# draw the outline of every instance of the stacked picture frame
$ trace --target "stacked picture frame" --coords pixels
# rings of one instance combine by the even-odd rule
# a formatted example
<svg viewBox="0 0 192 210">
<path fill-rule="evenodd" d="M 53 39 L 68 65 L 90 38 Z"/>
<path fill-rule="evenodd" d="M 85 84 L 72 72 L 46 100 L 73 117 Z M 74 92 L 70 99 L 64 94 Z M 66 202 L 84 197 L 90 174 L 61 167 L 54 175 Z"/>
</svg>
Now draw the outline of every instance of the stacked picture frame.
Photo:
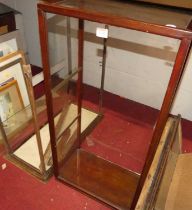
<svg viewBox="0 0 192 210">
<path fill-rule="evenodd" d="M 43 180 L 47 180 L 52 173 L 51 170 L 51 165 L 46 167 L 44 161 L 44 152 L 49 142 L 49 132 L 47 122 L 45 101 L 43 96 L 36 100 L 34 96 L 31 68 L 30 65 L 26 65 L 26 54 L 23 50 L 23 44 L 18 31 L 15 31 L 1 36 L 0 39 L 0 150 L 1 154 L 5 154 L 5 157 L 18 166 L 35 176 Z M 42 119 L 39 124 L 39 117 Z M 44 141 L 41 141 L 43 137 Z"/>
</svg>

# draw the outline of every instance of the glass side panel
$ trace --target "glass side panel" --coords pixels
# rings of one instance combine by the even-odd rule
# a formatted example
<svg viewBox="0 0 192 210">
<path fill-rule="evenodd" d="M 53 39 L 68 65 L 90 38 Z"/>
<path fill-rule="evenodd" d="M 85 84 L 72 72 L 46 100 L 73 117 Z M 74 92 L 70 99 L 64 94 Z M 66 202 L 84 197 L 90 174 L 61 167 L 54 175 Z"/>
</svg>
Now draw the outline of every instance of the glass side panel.
<svg viewBox="0 0 192 210">
<path fill-rule="evenodd" d="M 32 115 L 31 114 L 31 109 L 29 103 L 29 98 L 27 88 L 24 77 L 22 63 L 21 65 L 22 59 L 16 57 L 20 55 L 19 54 L 15 56 L 10 54 L 10 58 L 8 57 L 1 63 L 0 72 L 1 83 L 0 88 L 0 111 L 1 131 L 0 137 L 1 141 L 1 147 L 0 152 L 4 152 L 3 142 L 7 142 L 8 147 L 18 146 L 23 140 L 20 139 L 19 135 L 31 119 Z"/>
<path fill-rule="evenodd" d="M 77 119 L 71 126 L 66 129 L 61 138 L 58 139 L 56 143 L 57 145 L 57 151 L 58 163 L 59 167 L 61 167 L 66 159 L 73 150 L 77 148 L 78 144 L 77 137 Z"/>
<path fill-rule="evenodd" d="M 72 77 L 68 76 L 64 78 L 58 77 L 58 79 L 57 84 L 53 87 L 52 91 L 54 111 L 55 117 L 55 126 L 56 138 L 58 138 L 66 128 L 67 127 L 77 118 L 78 114 L 78 112 L 76 100 L 76 78 L 77 70 Z"/>
<path fill-rule="evenodd" d="M 100 12 L 105 13 L 109 15 L 111 15 L 130 18 L 131 19 L 142 21 L 150 23 L 154 23 L 160 25 L 165 25 L 169 24 L 174 25 L 178 28 L 186 29 L 191 20 L 192 11 L 181 11 L 177 9 L 171 8 L 162 7 L 154 5 L 149 5 L 140 3 L 124 1 L 99 0 L 96 1 L 92 0 L 79 1 L 75 0 L 65 0 L 63 1 L 57 2 L 55 5 L 63 6 L 87 11 L 95 13 L 96 12 Z"/>
<path fill-rule="evenodd" d="M 136 172 L 141 173 L 154 130 L 158 117 L 169 80 L 173 69 L 173 65 L 175 60 L 180 42 L 179 40 L 169 38 L 121 28 L 117 27 L 109 26 L 109 37 L 106 42 L 107 50 L 106 67 L 102 110 L 104 115 L 102 119 L 93 130 L 85 139 L 81 146 L 85 150 L 96 155 L 123 167 Z M 87 104 L 87 108 L 93 108 L 97 103 L 98 90 L 100 86 L 101 70 L 100 62 L 102 62 L 102 53 L 96 53 L 103 50 L 102 42 L 103 38 L 96 38 L 95 32 L 97 27 L 105 27 L 104 25 L 95 22 L 85 21 L 85 41 L 84 78 L 84 83 L 89 85 L 84 91 L 84 99 L 83 104 Z"/>
<path fill-rule="evenodd" d="M 7 144 L 11 144 L 8 146 L 12 147 L 13 145 L 18 146 L 23 140 L 20 139 L 19 134 L 28 122 L 32 118 L 30 105 L 28 93 L 23 71 L 22 60 L 22 54 L 18 53 L 14 54 L 10 54 L 10 56 L 5 57 L 5 59 L 1 61 L 0 74 L 1 83 L 0 88 L 0 121 L 2 122 L 1 131 L 1 153 L 4 149 L 3 144 L 2 145 L 3 140 L 7 139 Z"/>
<path fill-rule="evenodd" d="M 27 137 L 31 136 L 34 132 L 33 128 L 31 127 L 32 123 L 32 116 L 31 109 L 28 105 L 28 107 L 17 112 L 13 115 L 2 122 L 2 125 L 8 141 L 11 147 L 15 148 L 16 147 L 20 144 L 27 139 Z M 3 136 L 1 132 L 1 134 L 1 141 L 4 141 L 2 140 Z M 33 132 L 26 132 L 30 130 Z"/>
<path fill-rule="evenodd" d="M 55 131 L 57 140 L 62 135 L 64 131 L 78 116 L 76 91 L 77 87 L 77 77 L 79 70 L 77 67 L 77 31 L 78 21 L 75 19 L 57 15 L 47 14 L 48 29 L 49 51 L 49 56 L 51 68 L 51 73 L 52 93 L 53 107 L 55 122 Z"/>
<path fill-rule="evenodd" d="M 35 134 L 34 123 L 32 116 L 32 113 L 31 106 L 27 106 L 27 107 L 21 109 L 13 114 L 2 121 L 2 126 L 8 142 L 13 151 L 14 150 L 29 138 Z M 46 111 L 45 97 L 42 97 L 37 100 L 36 101 L 36 112 L 38 121 L 39 125 L 38 123 L 39 128 L 40 128 L 46 124 L 47 124 L 47 113 L 46 115 L 47 109 Z M 1 130 L 0 135 L 0 139 L 1 145 L 3 142 L 3 135 Z M 49 140 L 49 133 L 47 137 Z M 10 109 L 9 111 L 12 109 L 8 108 Z M 3 147 L 2 144 L 1 147 Z"/>
<path fill-rule="evenodd" d="M 39 128 L 37 132 L 35 132 L 35 125 L 31 115 L 31 120 L 25 122 L 21 128 L 17 133 L 16 139 L 18 137 L 20 146 L 15 145 L 18 147 L 12 147 L 14 151 L 13 152 L 14 155 L 29 165 L 33 166 L 34 167 L 39 170 L 43 169 L 41 164 L 40 157 L 40 150 L 39 150 L 37 141 L 38 139 L 37 133 L 38 131 L 40 135 L 40 140 L 42 147 L 42 155 L 43 155 L 45 161 L 47 157 L 51 157 L 51 147 L 50 142 L 49 127 L 47 122 L 46 105 L 44 99 L 44 97 L 43 97 L 36 101 L 37 109 L 37 116 L 38 124 L 37 124 Z M 47 170 L 52 166 L 46 162 L 45 163 L 45 169 Z M 29 107 L 30 113 L 31 114 L 32 114 L 30 109 Z"/>
<path fill-rule="evenodd" d="M 41 166 L 40 161 L 39 151 L 37 143 L 37 137 L 35 131 L 35 127 L 33 118 L 32 113 L 31 106 L 27 106 L 21 109 L 9 117 L 1 123 L 0 140 L 0 153 L 4 153 L 6 148 L 8 148 L 11 150 L 9 152 L 12 154 L 22 162 L 34 167 L 39 170 Z M 43 148 L 43 152 L 44 154 L 50 140 L 48 124 L 47 123 L 47 119 L 45 97 L 43 96 L 36 100 L 36 111 L 38 123 L 39 130 L 42 141 L 41 141 Z M 47 164 L 46 169 L 51 168 Z"/>
<path fill-rule="evenodd" d="M 39 130 L 46 125 L 48 129 L 47 120 L 46 107 L 45 100 L 43 82 L 39 81 L 35 81 L 35 85 L 34 89 L 35 93 L 35 96 L 33 96 L 33 90 L 31 78 L 24 75 L 24 71 L 20 57 L 16 59 L 14 55 L 10 55 L 10 59 L 8 56 L 1 64 L 0 72 L 1 74 L 0 99 L 0 116 L 1 120 L 0 141 L 0 153 L 4 153 L 6 148 L 8 153 L 14 155 L 12 156 L 20 161 L 17 162 L 32 166 L 33 166 L 39 169 L 40 161 L 40 145 L 38 148 L 37 139 L 37 130 Z M 45 135 L 40 131 L 39 145 L 42 144 L 45 149 L 47 143 L 50 139 L 48 130 Z M 36 76 L 41 79 L 42 73 L 40 73 Z M 41 143 L 41 136 L 45 140 Z M 33 116 L 36 116 L 36 123 L 35 121 Z"/>
</svg>

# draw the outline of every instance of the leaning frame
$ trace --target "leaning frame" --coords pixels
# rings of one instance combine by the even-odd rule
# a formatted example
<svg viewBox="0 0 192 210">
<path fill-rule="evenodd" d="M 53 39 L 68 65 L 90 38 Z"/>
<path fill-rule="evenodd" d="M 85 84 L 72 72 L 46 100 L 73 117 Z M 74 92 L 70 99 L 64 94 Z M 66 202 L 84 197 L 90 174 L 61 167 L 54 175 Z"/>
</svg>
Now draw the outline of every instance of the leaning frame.
<svg viewBox="0 0 192 210">
<path fill-rule="evenodd" d="M 7 69 L 12 69 L 9 71 L 13 76 L 9 82 L 1 87 L 2 91 L 7 88 L 14 84 L 17 89 L 17 95 L 15 95 L 14 100 L 15 103 L 20 101 L 20 105 L 19 109 L 15 110 L 14 109 L 15 113 L 7 119 L 5 120 L 0 119 L 0 131 L 3 143 L 6 150 L 7 150 L 6 157 L 9 160 L 19 167 L 38 178 L 45 181 L 52 175 L 52 167 L 46 169 L 43 154 L 42 142 L 40 134 L 40 128 L 38 124 L 38 118 L 33 91 L 31 70 L 30 65 L 26 65 L 25 59 L 22 51 L 17 51 L 15 52 L 0 58 L 0 71 L 3 71 Z M 27 161 L 26 158 L 27 156 L 21 152 L 19 152 L 20 150 L 33 136 L 36 138 L 35 144 L 37 144 L 37 153 L 40 160 L 40 166 L 36 167 Z M 11 127 L 9 132 L 4 125 L 4 121 L 5 122 L 9 123 L 13 121 L 15 125 Z M 25 134 L 23 138 L 22 135 L 24 133 L 30 123 L 33 128 L 34 124 L 34 132 L 30 132 L 30 128 L 27 132 L 29 134 Z M 19 65 L 20 72 L 16 72 L 15 65 Z M 20 89 L 18 84 L 21 80 L 21 84 L 22 82 Z M 16 124 L 14 121 L 16 120 Z M 20 93 L 23 92 L 23 94 Z M 25 100 L 22 99 L 25 98 Z"/>
<path fill-rule="evenodd" d="M 83 54 L 84 24 L 84 20 L 94 21 L 106 24 L 144 32 L 173 38 L 181 40 L 181 41 L 173 69 L 166 92 L 157 122 L 154 130 L 152 139 L 145 163 L 142 173 L 139 180 L 134 198 L 130 209 L 134 209 L 136 205 L 143 186 L 146 179 L 158 145 L 164 128 L 167 121 L 172 104 L 182 75 L 189 52 L 191 46 L 192 34 L 191 30 L 185 30 L 139 21 L 131 19 L 124 17 L 108 16 L 110 15 L 100 12 L 96 13 L 91 13 L 89 10 L 73 9 L 73 7 L 61 6 L 53 3 L 53 4 L 46 1 L 43 1 L 38 4 L 38 11 L 39 25 L 42 59 L 43 64 L 45 81 L 46 89 L 46 96 L 48 115 L 49 124 L 51 139 L 53 160 L 54 172 L 55 176 L 59 179 L 58 165 L 56 147 L 54 123 L 53 114 L 53 104 L 51 96 L 50 71 L 49 72 L 50 67 L 48 55 L 48 35 L 46 20 L 46 13 L 51 13 L 60 15 L 64 15 L 70 17 L 74 17 L 79 19 L 78 44 L 78 67 L 80 70 L 78 74 L 78 112 L 79 116 L 78 121 L 78 138 L 80 143 L 81 109 L 81 103 L 82 99 L 81 92 L 82 85 L 83 63 Z"/>
</svg>

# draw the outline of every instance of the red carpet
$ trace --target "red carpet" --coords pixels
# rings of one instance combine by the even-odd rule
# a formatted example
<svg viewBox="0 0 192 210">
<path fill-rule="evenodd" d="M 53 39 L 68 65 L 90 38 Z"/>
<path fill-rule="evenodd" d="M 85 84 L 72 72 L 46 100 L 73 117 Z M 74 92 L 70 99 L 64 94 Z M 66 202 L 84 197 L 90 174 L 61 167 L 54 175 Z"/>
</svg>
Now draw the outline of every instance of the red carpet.
<svg viewBox="0 0 192 210">
<path fill-rule="evenodd" d="M 134 124 L 138 124 L 143 126 L 143 128 L 147 127 L 152 129 L 156 122 L 156 121 L 159 111 L 155 109 L 139 103 L 118 96 L 110 93 L 108 92 L 104 92 L 104 111 L 107 112 L 112 112 L 119 115 L 122 120 L 123 117 L 123 119 L 127 118 L 127 120 L 133 122 Z M 181 120 L 182 132 L 183 139 L 182 144 L 182 149 L 183 153 L 188 153 L 192 152 L 192 121 L 186 120 L 187 119 L 183 119 Z M 85 84 L 84 91 L 84 106 L 87 107 L 93 106 L 94 105 L 90 105 L 90 102 L 94 104 L 98 104 L 98 97 L 99 93 L 97 89 L 93 87 L 86 85 Z M 97 110 L 97 106 L 94 106 L 94 110 Z M 117 125 L 117 130 L 118 128 L 118 123 Z"/>
<path fill-rule="evenodd" d="M 129 100 L 124 99 L 109 93 L 105 92 L 104 101 L 104 110 L 105 116 L 100 123 L 86 139 L 82 146 L 87 150 L 95 153 L 109 160 L 122 166 L 138 172 L 141 171 L 149 144 L 152 131 L 158 112 L 157 110 L 148 107 Z M 0 166 L 4 163 L 8 164 L 5 170 L 0 169 L 0 209 L 5 210 L 86 210 L 106 210 L 110 208 L 69 187 L 57 181 L 53 178 L 46 184 L 39 181 L 25 172 L 0 157 Z M 97 89 L 87 86 L 86 85 L 84 97 L 84 105 L 87 107 L 98 108 L 95 104 L 97 101 Z M 183 121 L 184 129 L 183 150 L 187 152 L 192 152 L 192 147 L 191 122 L 187 121 Z M 42 95 L 41 90 L 37 94 Z"/>
<path fill-rule="evenodd" d="M 86 196 L 58 182 L 53 178 L 46 184 L 43 183 L 16 167 L 11 164 L 0 157 L 0 166 L 4 163 L 8 164 L 5 170 L 0 169 L 0 209 L 3 210 L 87 210 L 105 210 L 109 209 L 109 208 Z"/>
<path fill-rule="evenodd" d="M 148 124 L 140 123 L 136 123 L 127 117 L 121 115 L 113 111 L 105 110 L 103 119 L 101 121 L 91 134 L 87 137 L 82 146 L 85 149 L 96 154 L 117 164 L 121 166 L 140 173 L 142 169 L 146 155 L 148 147 L 149 146 L 152 133 L 152 128 Z"/>
</svg>

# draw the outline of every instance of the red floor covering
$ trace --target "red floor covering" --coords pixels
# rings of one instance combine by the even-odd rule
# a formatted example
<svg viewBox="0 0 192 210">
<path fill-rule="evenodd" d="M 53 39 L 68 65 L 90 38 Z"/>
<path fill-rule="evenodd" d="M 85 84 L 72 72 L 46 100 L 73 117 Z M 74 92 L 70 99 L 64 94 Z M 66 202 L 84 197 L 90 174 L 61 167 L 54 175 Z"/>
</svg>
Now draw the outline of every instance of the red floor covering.
<svg viewBox="0 0 192 210">
<path fill-rule="evenodd" d="M 105 116 L 99 124 L 85 140 L 82 147 L 87 150 L 95 153 L 109 160 L 122 166 L 138 172 L 141 171 L 149 144 L 152 131 L 157 115 L 157 111 L 143 105 L 141 110 L 141 106 L 134 102 L 128 101 L 119 97 L 105 93 L 104 110 Z M 106 210 L 110 208 L 75 190 L 57 181 L 53 177 L 46 185 L 15 166 L 1 157 L 0 158 L 0 166 L 6 163 L 6 167 L 4 170 L 0 168 L 0 210 L 72 210 Z M 184 125 L 183 152 L 192 152 L 192 148 L 191 125 L 189 121 L 184 121 Z M 95 104 L 94 98 L 89 98 L 88 102 L 86 93 L 84 96 L 85 99 L 84 106 L 95 108 L 94 102 Z M 127 108 L 128 103 L 130 109 Z"/>
<path fill-rule="evenodd" d="M 58 182 L 53 178 L 46 184 L 41 182 L 35 178 L 29 175 L 9 162 L 0 157 L 0 166 L 2 166 L 5 162 L 7 166 L 3 171 L 0 167 L 0 209 L 3 210 L 105 210 L 109 209 L 109 208 L 75 190 L 62 184 L 63 183 Z"/>
<path fill-rule="evenodd" d="M 152 108 L 147 106 L 115 95 L 108 92 L 104 92 L 104 103 L 103 109 L 104 117 L 98 125 L 88 137 L 85 140 L 82 146 L 86 150 L 94 153 L 123 167 L 134 171 L 140 173 L 142 170 L 152 134 L 159 112 L 158 110 Z M 192 152 L 192 122 L 184 119 L 183 118 L 181 122 L 182 128 L 182 134 L 183 138 L 182 145 L 182 153 L 188 153 Z M 99 94 L 98 90 L 90 86 L 86 86 L 84 90 L 84 101 L 83 105 L 86 107 L 90 107 L 95 111 L 99 108 L 94 104 L 98 104 L 98 96 Z"/>
<path fill-rule="evenodd" d="M 99 156 L 123 167 L 139 173 L 141 172 L 144 162 L 152 134 L 153 127 L 149 125 L 142 122 L 136 122 L 132 119 L 119 113 L 113 111 L 108 109 L 104 109 L 104 117 L 95 128 L 91 134 L 87 136 L 82 146 L 86 150 L 95 154 L 99 155 Z"/>
</svg>

